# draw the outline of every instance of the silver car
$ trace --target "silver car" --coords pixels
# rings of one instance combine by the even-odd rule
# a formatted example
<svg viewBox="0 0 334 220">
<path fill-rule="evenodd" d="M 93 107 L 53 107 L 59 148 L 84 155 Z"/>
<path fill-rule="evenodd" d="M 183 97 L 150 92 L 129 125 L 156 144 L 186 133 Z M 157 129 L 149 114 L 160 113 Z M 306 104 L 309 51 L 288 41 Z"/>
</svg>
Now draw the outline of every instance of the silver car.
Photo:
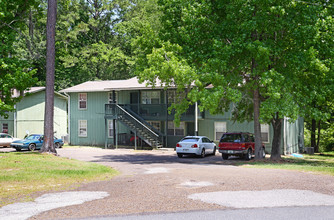
<svg viewBox="0 0 334 220">
<path fill-rule="evenodd" d="M 12 142 L 17 140 L 21 140 L 20 139 L 12 137 L 11 135 L 4 133 L 0 133 L 0 146 L 9 147 Z"/>
<path fill-rule="evenodd" d="M 202 157 L 203 159 L 207 154 L 211 154 L 215 155 L 216 151 L 216 144 L 208 138 L 205 136 L 186 136 L 176 144 L 176 152 L 178 157 L 181 158 L 185 155 L 197 155 Z"/>
</svg>

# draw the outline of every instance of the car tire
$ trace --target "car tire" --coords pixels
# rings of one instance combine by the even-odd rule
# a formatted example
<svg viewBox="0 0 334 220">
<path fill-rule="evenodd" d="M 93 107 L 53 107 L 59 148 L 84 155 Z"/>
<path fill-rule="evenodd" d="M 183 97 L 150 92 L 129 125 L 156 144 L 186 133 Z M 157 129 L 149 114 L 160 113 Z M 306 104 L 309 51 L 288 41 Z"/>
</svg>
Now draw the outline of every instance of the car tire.
<svg viewBox="0 0 334 220">
<path fill-rule="evenodd" d="M 55 143 L 55 148 L 61 148 L 60 143 L 56 142 L 58 143 Z"/>
<path fill-rule="evenodd" d="M 203 148 L 201 152 L 201 153 L 200 157 L 203 158 L 205 157 L 205 148 Z"/>
<path fill-rule="evenodd" d="M 179 158 L 183 158 L 183 154 L 179 153 L 177 153 L 177 155 Z"/>
<path fill-rule="evenodd" d="M 248 152 L 244 155 L 244 157 L 246 160 L 250 160 L 252 157 L 252 151 L 250 148 L 246 151 Z"/>
<path fill-rule="evenodd" d="M 34 144 L 29 144 L 28 148 L 30 151 L 34 151 L 36 149 L 36 145 Z"/>
<path fill-rule="evenodd" d="M 212 155 L 216 155 L 216 148 L 215 146 L 212 154 Z"/>
<path fill-rule="evenodd" d="M 229 158 L 228 154 L 222 154 L 222 159 L 224 160 L 228 160 L 228 156 Z"/>
<path fill-rule="evenodd" d="M 16 151 L 18 151 L 18 152 L 22 150 L 17 148 Z"/>
<path fill-rule="evenodd" d="M 262 158 L 265 158 L 266 154 L 264 147 L 263 149 L 262 147 Z"/>
</svg>

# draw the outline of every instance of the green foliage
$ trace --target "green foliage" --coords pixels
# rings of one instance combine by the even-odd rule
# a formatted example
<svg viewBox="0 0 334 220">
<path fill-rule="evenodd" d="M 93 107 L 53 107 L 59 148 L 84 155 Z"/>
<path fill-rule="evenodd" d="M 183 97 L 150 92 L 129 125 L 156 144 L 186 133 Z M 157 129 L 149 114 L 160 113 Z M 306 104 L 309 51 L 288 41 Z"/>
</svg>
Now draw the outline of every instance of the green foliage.
<svg viewBox="0 0 334 220">
<path fill-rule="evenodd" d="M 0 4 L 0 76 L 0 116 L 8 117 L 7 111 L 14 111 L 14 104 L 19 101 L 21 97 L 13 97 L 13 92 L 15 88 L 18 92 L 22 92 L 27 88 L 31 86 L 36 82 L 32 75 L 36 72 L 34 71 L 26 60 L 20 59 L 17 55 L 17 51 L 15 46 L 15 42 L 20 35 L 22 30 L 24 27 L 24 21 L 27 17 L 27 13 L 30 8 L 36 7 L 37 3 L 36 1 L 25 1 L 21 0 L 17 1 L 1 1 Z"/>
</svg>

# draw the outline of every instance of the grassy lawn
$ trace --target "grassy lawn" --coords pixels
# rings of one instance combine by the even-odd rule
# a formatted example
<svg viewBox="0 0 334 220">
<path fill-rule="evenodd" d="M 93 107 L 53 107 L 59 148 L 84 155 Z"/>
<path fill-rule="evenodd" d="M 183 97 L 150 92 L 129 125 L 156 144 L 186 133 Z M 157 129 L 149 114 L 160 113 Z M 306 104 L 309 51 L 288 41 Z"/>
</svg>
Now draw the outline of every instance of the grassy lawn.
<svg viewBox="0 0 334 220">
<path fill-rule="evenodd" d="M 252 161 L 245 163 L 241 163 L 237 165 L 252 167 L 260 168 L 281 169 L 296 170 L 315 173 L 331 175 L 334 176 L 334 152 L 328 152 L 324 153 L 311 155 L 304 154 L 302 158 L 297 158 L 290 156 L 282 156 L 282 160 L 274 162 L 269 160 L 269 159 L 257 161 Z"/>
<path fill-rule="evenodd" d="M 77 187 L 82 183 L 87 182 L 111 179 L 118 172 L 110 168 L 96 164 L 58 157 L 51 155 L 27 151 L 29 152 L 20 152 L 0 153 L 0 207 L 10 203 L 13 201 L 28 201 L 32 198 L 28 196 L 35 192 L 53 190 L 65 190 Z"/>
</svg>

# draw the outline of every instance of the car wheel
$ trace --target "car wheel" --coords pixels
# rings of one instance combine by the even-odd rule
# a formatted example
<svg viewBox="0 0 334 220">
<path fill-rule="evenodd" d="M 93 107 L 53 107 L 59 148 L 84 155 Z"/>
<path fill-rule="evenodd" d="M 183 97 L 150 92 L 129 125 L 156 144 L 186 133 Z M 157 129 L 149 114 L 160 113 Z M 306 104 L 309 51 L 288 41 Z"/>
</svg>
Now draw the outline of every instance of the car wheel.
<svg viewBox="0 0 334 220">
<path fill-rule="evenodd" d="M 61 148 L 60 143 L 56 142 L 58 143 L 55 143 L 55 148 Z"/>
<path fill-rule="evenodd" d="M 216 155 L 216 148 L 215 146 L 212 154 L 215 155 Z"/>
<path fill-rule="evenodd" d="M 246 155 L 245 153 L 245 158 L 246 160 L 250 160 L 252 157 L 252 150 L 250 149 L 248 149 Z"/>
<path fill-rule="evenodd" d="M 180 158 L 184 157 L 183 156 L 183 154 L 179 153 L 177 153 L 177 156 Z"/>
<path fill-rule="evenodd" d="M 203 158 L 205 157 L 205 148 L 203 148 L 201 152 L 201 156 L 200 154 L 201 158 Z"/>
<path fill-rule="evenodd" d="M 265 150 L 266 149 L 262 148 L 262 158 L 265 158 L 266 155 Z"/>
<path fill-rule="evenodd" d="M 224 160 L 228 160 L 228 154 L 222 154 L 223 161 Z"/>
<path fill-rule="evenodd" d="M 28 148 L 30 151 L 34 151 L 36 149 L 36 145 L 34 144 L 29 144 Z"/>
<path fill-rule="evenodd" d="M 16 151 L 21 151 L 21 149 L 17 148 Z"/>
</svg>

